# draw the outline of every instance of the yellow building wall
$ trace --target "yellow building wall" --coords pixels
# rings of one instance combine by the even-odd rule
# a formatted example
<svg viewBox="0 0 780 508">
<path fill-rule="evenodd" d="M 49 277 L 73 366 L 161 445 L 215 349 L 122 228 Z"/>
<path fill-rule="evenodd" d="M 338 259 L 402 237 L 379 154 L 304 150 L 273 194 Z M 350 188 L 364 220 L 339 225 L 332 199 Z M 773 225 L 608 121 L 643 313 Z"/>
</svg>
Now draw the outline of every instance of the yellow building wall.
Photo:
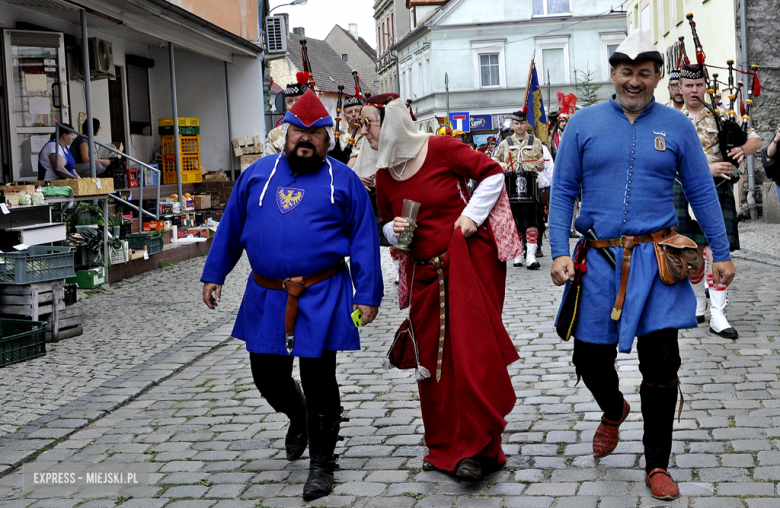
<svg viewBox="0 0 780 508">
<path fill-rule="evenodd" d="M 736 36 L 736 12 L 733 0 L 629 0 L 625 7 L 627 15 L 627 27 L 631 30 L 639 29 L 645 31 L 666 58 L 668 48 L 672 46 L 683 36 L 687 54 L 692 63 L 696 63 L 695 49 L 690 25 L 685 16 L 690 12 L 694 15 L 693 19 L 706 57 L 706 63 L 726 68 L 726 61 L 732 59 L 736 62 L 740 62 Z M 728 71 L 718 70 L 719 81 L 726 81 Z M 644 8 L 648 8 L 649 16 L 643 14 Z M 735 81 L 742 79 L 735 76 Z"/>
<path fill-rule="evenodd" d="M 257 19 L 258 13 L 257 0 L 168 0 L 172 3 L 206 20 L 221 28 L 250 41 L 258 41 Z"/>
</svg>

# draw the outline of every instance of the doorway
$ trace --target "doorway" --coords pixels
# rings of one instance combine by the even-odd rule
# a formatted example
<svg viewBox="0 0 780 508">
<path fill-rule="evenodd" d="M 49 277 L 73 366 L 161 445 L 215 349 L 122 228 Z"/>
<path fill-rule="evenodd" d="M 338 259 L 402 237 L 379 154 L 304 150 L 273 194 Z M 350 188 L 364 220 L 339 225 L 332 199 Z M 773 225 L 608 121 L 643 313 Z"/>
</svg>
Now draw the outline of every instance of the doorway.
<svg viewBox="0 0 780 508">
<path fill-rule="evenodd" d="M 110 119 L 111 141 L 122 143 L 124 152 L 128 149 L 126 142 L 125 133 L 124 101 L 123 90 L 123 73 L 121 67 L 115 67 L 116 72 L 116 76 L 108 80 Z"/>
</svg>

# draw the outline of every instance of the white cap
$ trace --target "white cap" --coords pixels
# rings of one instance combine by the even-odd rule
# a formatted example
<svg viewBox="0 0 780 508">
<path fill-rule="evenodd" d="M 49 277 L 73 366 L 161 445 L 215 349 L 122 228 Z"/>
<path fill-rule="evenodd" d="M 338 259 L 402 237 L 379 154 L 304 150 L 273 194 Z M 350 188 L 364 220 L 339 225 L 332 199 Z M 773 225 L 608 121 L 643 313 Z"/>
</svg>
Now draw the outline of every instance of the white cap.
<svg viewBox="0 0 780 508">
<path fill-rule="evenodd" d="M 662 65 L 664 62 L 663 57 L 656 47 L 644 33 L 639 30 L 635 30 L 621 43 L 609 59 L 609 63 L 613 67 L 622 62 L 653 61 L 657 62 Z"/>
</svg>

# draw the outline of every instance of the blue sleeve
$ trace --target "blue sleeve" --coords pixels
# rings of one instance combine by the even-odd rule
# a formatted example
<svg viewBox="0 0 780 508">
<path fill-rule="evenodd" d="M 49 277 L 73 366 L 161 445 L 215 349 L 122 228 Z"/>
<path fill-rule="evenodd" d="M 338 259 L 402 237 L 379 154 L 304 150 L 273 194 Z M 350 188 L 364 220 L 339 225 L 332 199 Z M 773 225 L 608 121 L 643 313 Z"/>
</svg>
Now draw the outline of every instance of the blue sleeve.
<svg viewBox="0 0 780 508">
<path fill-rule="evenodd" d="M 706 237 L 713 252 L 713 262 L 731 260 L 730 251 L 724 220 L 713 178 L 710 172 L 706 157 L 693 124 L 688 120 L 684 126 L 682 145 L 678 163 L 680 180 L 686 197 Z"/>
<path fill-rule="evenodd" d="M 202 276 L 201 282 L 209 282 L 223 285 L 226 277 L 240 259 L 244 249 L 241 239 L 246 218 L 247 200 L 249 193 L 248 185 L 251 183 L 250 170 L 246 170 L 239 177 L 230 196 L 207 257 Z"/>
<path fill-rule="evenodd" d="M 378 233 L 375 219 L 369 195 L 358 176 L 350 168 L 348 176 L 348 196 L 345 209 L 346 233 L 350 242 L 350 261 L 351 273 L 355 289 L 352 303 L 364 305 L 379 306 L 383 295 L 383 286 Z"/>
<path fill-rule="evenodd" d="M 575 201 L 579 194 L 582 177 L 582 155 L 580 145 L 580 134 L 578 128 L 578 121 L 573 117 L 569 122 L 566 129 L 566 135 L 561 141 L 556 158 L 552 184 L 550 193 L 549 220 L 551 255 L 553 259 L 557 257 L 570 255 L 569 236 Z"/>
</svg>

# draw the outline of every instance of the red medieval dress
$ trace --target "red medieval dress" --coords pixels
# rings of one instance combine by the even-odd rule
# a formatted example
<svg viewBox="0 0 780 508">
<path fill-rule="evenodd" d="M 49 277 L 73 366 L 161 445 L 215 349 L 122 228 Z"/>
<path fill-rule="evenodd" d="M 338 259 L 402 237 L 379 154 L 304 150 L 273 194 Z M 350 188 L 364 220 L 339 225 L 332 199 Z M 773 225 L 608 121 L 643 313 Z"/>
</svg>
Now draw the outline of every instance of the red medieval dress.
<svg viewBox="0 0 780 508">
<path fill-rule="evenodd" d="M 435 376 L 418 382 L 428 455 L 423 459 L 439 469 L 453 473 L 461 459 L 482 458 L 498 466 L 507 462 L 501 447 L 501 437 L 506 425 L 505 417 L 514 407 L 516 397 L 506 366 L 520 358 L 501 320 L 505 290 L 506 264 L 500 261 L 494 239 L 485 224 L 467 240 L 454 225 L 466 206 L 469 196 L 466 181 L 470 178 L 478 182 L 487 177 L 504 173 L 499 165 L 488 157 L 449 137 L 430 137 L 426 159 L 417 173 L 405 181 L 395 181 L 386 168 L 377 172 L 377 202 L 383 224 L 402 214 L 403 200 L 410 199 L 421 203 L 410 253 L 413 260 L 424 261 L 446 252 L 443 268 L 444 274 L 446 329 L 440 382 Z M 411 319 L 419 345 L 421 362 L 432 374 L 436 372 L 440 323 L 440 291 L 435 266 L 415 264 L 411 295 Z"/>
</svg>

